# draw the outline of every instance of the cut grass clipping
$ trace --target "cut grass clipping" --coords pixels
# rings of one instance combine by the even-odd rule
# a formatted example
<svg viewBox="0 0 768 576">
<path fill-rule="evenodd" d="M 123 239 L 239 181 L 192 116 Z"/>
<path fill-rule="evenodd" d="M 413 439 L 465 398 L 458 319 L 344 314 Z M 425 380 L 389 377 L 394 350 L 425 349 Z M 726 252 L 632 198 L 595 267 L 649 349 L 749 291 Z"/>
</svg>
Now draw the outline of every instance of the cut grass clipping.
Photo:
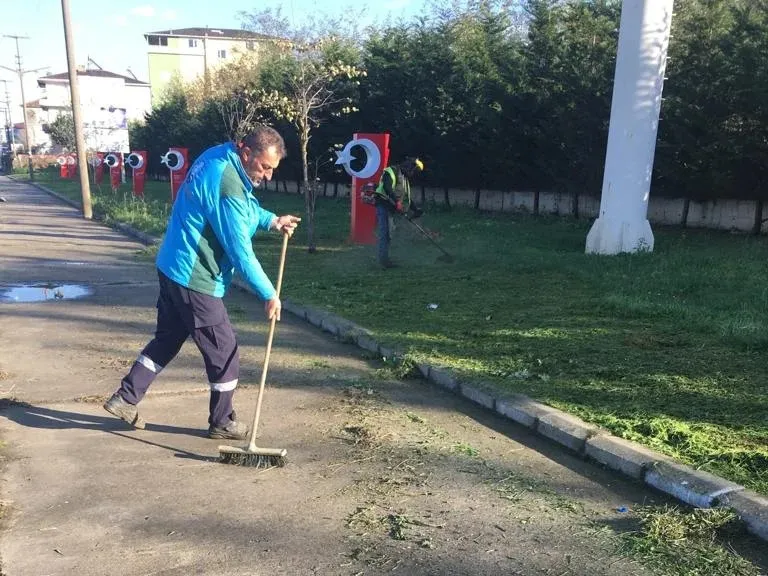
<svg viewBox="0 0 768 576">
<path fill-rule="evenodd" d="M 733 512 L 725 509 L 698 509 L 690 511 L 682 511 L 675 507 L 643 508 L 636 510 L 641 522 L 641 531 L 623 535 L 622 552 L 654 569 L 654 574 L 661 576 L 760 576 L 764 573 L 729 547 L 729 538 L 742 535 L 740 527 Z"/>
</svg>

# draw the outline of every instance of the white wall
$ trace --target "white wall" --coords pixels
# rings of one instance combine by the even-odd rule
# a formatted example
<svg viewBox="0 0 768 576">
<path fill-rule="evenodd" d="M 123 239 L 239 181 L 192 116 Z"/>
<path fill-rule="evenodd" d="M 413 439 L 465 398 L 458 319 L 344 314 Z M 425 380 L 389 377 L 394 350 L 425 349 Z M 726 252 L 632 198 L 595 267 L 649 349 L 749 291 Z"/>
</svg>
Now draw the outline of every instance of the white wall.
<svg viewBox="0 0 768 576">
<path fill-rule="evenodd" d="M 125 84 L 125 90 L 127 101 L 127 115 L 129 120 L 139 120 L 143 121 L 145 114 L 151 110 L 151 91 L 149 85 L 141 85 Z"/>
<path fill-rule="evenodd" d="M 140 120 L 144 118 L 144 113 L 151 109 L 150 86 L 126 84 L 124 78 L 115 78 L 79 75 L 78 79 L 86 145 L 91 149 L 103 151 L 116 151 L 129 152 L 127 122 L 131 120 Z M 68 108 L 72 105 L 69 82 L 55 81 L 45 83 L 44 93 L 40 105 L 61 108 Z M 53 121 L 60 111 L 51 109 L 47 122 Z M 31 139 L 37 143 L 36 135 Z"/>
<path fill-rule="evenodd" d="M 107 108 L 112 107 L 126 109 L 130 119 L 138 119 L 143 118 L 143 114 L 151 109 L 150 86 L 143 85 L 126 84 L 122 78 L 109 78 L 90 76 L 79 76 L 80 97 L 82 109 L 93 108 Z M 42 106 L 70 108 L 71 103 L 71 94 L 68 82 L 46 82 L 43 95 L 40 100 Z"/>
<path fill-rule="evenodd" d="M 70 107 L 71 103 L 71 96 L 68 83 L 60 83 L 46 82 L 41 89 L 41 95 L 40 99 L 41 105 L 56 107 Z"/>
</svg>

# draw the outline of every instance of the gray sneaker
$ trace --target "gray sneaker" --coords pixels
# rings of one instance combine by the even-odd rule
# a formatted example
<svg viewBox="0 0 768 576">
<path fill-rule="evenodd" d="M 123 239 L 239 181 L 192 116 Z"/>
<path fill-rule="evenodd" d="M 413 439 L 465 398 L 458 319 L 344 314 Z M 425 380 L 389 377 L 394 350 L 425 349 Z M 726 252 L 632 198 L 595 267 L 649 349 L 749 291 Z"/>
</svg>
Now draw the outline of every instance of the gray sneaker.
<svg viewBox="0 0 768 576">
<path fill-rule="evenodd" d="M 246 440 L 249 431 L 246 425 L 231 419 L 228 424 L 224 426 L 210 426 L 208 430 L 208 438 L 216 439 Z"/>
<path fill-rule="evenodd" d="M 119 394 L 115 393 L 103 404 L 103 408 L 110 413 L 138 429 L 145 429 L 145 422 L 138 413 L 137 407 L 125 401 Z"/>
</svg>

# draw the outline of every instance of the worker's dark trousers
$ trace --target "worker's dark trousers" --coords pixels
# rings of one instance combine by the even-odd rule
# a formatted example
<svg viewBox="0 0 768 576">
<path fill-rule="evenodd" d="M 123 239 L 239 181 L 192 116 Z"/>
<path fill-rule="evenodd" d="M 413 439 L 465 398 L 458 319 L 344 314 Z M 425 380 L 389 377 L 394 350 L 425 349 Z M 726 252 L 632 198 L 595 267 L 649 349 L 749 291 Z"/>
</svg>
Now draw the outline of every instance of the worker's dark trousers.
<svg viewBox="0 0 768 576">
<path fill-rule="evenodd" d="M 380 264 L 385 265 L 389 260 L 390 232 L 389 220 L 390 216 L 390 210 L 382 203 L 378 203 L 376 207 L 377 231 L 378 235 L 377 242 L 377 257 Z"/>
<path fill-rule="evenodd" d="M 160 293 L 157 304 L 157 324 L 154 339 L 147 344 L 121 383 L 119 394 L 127 402 L 134 405 L 139 403 L 156 377 L 178 353 L 184 343 L 190 335 L 203 356 L 211 391 L 209 423 L 214 426 L 224 426 L 229 423 L 233 411 L 232 400 L 239 376 L 239 355 L 237 342 L 222 299 L 190 290 L 174 282 L 159 272 Z"/>
</svg>

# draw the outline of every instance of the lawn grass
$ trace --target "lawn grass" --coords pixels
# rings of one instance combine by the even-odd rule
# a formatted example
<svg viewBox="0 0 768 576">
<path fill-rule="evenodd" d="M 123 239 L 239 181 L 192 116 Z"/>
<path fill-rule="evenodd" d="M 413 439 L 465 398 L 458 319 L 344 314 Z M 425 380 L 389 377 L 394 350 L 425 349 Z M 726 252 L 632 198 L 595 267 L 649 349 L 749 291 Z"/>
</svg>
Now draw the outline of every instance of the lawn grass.
<svg viewBox="0 0 768 576">
<path fill-rule="evenodd" d="M 375 266 L 374 247 L 349 245 L 349 200 L 320 198 L 317 204 L 317 254 L 307 254 L 304 234 L 298 233 L 287 260 L 284 296 L 330 310 L 372 330 L 383 344 L 404 349 L 409 358 L 451 368 L 469 381 L 489 383 L 505 391 L 523 393 L 600 425 L 619 436 L 642 443 L 696 467 L 728 478 L 768 495 L 768 321 L 768 243 L 766 239 L 714 231 L 655 228 L 655 252 L 607 257 L 583 254 L 590 221 L 503 214 L 482 214 L 470 210 L 429 207 L 422 224 L 439 232 L 438 241 L 457 258 L 451 265 L 438 260 L 439 252 L 403 221 L 393 233 L 392 255 L 401 267 L 384 271 Z M 107 191 L 94 192 L 94 208 L 152 234 L 161 232 L 168 214 L 169 183 L 148 182 L 146 206 Z M 301 196 L 260 191 L 263 206 L 279 213 L 304 211 Z M 272 276 L 277 266 L 279 242 L 269 234 L 256 238 L 255 251 Z M 78 184 L 42 174 L 39 181 L 79 201 Z"/>
</svg>

